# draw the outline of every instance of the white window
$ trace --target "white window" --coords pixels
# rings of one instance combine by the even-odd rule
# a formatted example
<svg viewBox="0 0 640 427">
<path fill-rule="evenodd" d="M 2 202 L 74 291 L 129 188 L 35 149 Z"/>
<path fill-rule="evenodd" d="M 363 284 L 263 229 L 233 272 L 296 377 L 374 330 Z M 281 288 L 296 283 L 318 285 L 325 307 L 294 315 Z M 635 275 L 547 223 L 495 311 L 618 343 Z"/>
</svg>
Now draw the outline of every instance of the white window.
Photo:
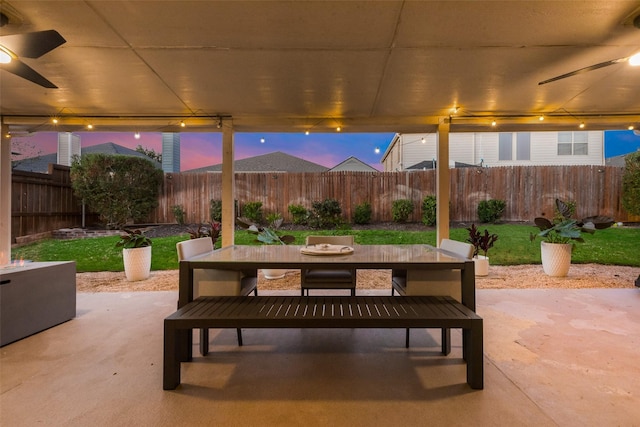
<svg viewBox="0 0 640 427">
<path fill-rule="evenodd" d="M 519 132 L 517 133 L 499 133 L 499 160 L 504 161 L 512 161 L 514 158 L 513 154 L 514 152 L 514 142 L 515 144 L 515 160 L 530 160 L 530 146 L 531 136 L 530 132 Z"/>
<path fill-rule="evenodd" d="M 504 161 L 511 161 L 513 158 L 513 138 L 512 133 L 499 133 L 499 160 Z"/>
<path fill-rule="evenodd" d="M 564 131 L 566 132 L 558 132 L 558 150 L 557 152 L 559 156 L 566 155 L 588 155 L 588 135 L 587 131 L 571 132 Z"/>
<path fill-rule="evenodd" d="M 530 160 L 530 152 L 531 132 L 518 132 L 516 135 L 516 160 Z"/>
</svg>

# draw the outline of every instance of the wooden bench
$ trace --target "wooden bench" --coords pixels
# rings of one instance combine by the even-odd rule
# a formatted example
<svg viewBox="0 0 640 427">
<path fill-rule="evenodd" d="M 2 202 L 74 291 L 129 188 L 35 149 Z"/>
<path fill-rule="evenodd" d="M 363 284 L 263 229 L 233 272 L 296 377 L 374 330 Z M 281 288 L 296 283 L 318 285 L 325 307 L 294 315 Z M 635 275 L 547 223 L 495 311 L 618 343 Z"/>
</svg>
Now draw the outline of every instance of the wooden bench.
<svg viewBox="0 0 640 427">
<path fill-rule="evenodd" d="M 164 320 L 164 346 L 163 389 L 168 390 L 175 389 L 180 383 L 180 363 L 190 361 L 192 357 L 192 329 L 203 328 L 461 328 L 463 332 L 463 358 L 467 364 L 467 383 L 474 389 L 483 389 L 483 329 L 482 318 L 473 311 L 450 297 L 418 296 L 412 297 L 372 296 L 318 297 L 285 296 L 254 297 L 201 297 L 187 304 Z"/>
</svg>

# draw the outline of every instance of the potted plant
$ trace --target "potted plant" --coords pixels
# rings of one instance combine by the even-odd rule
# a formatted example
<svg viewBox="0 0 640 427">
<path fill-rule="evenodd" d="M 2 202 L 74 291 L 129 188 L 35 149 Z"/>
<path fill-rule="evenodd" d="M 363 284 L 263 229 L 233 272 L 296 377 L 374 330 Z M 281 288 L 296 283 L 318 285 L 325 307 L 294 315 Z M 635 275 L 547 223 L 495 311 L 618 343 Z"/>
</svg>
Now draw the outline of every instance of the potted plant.
<svg viewBox="0 0 640 427">
<path fill-rule="evenodd" d="M 284 245 L 292 243 L 295 241 L 295 237 L 291 235 L 283 235 L 278 231 L 283 221 L 284 220 L 280 217 L 271 222 L 271 227 L 260 227 L 247 218 L 241 217 L 236 219 L 236 224 L 241 227 L 246 229 L 249 233 L 257 235 L 256 240 L 262 243 L 269 245 L 279 244 Z M 278 279 L 284 277 L 287 269 L 262 269 L 264 275 L 266 279 Z"/>
<path fill-rule="evenodd" d="M 539 228 L 540 232 L 536 234 L 530 233 L 530 240 L 534 241 L 537 237 L 541 237 L 541 257 L 544 272 L 549 276 L 562 277 L 567 276 L 571 261 L 571 255 L 575 242 L 584 242 L 582 232 L 593 234 L 596 230 L 610 227 L 614 222 L 612 218 L 603 216 L 592 216 L 579 221 L 570 217 L 572 209 L 568 204 L 556 198 L 556 207 L 559 219 L 553 222 L 543 217 L 534 218 L 535 225 Z"/>
<path fill-rule="evenodd" d="M 471 243 L 474 247 L 474 253 L 473 255 L 475 271 L 475 276 L 488 276 L 489 263 L 488 252 L 493 246 L 494 242 L 498 240 L 498 234 L 490 234 L 486 228 L 482 234 L 473 223 L 467 230 L 469 231 L 469 235 L 467 242 Z M 484 255 L 478 254 L 481 250 Z"/>
<path fill-rule="evenodd" d="M 126 278 L 130 281 L 135 281 L 144 280 L 148 278 L 150 274 L 151 262 L 151 247 L 152 243 L 151 239 L 145 236 L 141 230 L 122 229 L 126 234 L 120 235 L 120 240 L 116 243 L 116 247 L 123 247 L 123 259 Z"/>
<path fill-rule="evenodd" d="M 190 239 L 195 239 L 205 237 L 210 237 L 214 248 L 217 242 L 221 235 L 221 223 L 216 221 L 210 221 L 212 222 L 199 224 L 197 228 L 193 229 L 189 229 L 188 232 L 190 235 Z"/>
</svg>

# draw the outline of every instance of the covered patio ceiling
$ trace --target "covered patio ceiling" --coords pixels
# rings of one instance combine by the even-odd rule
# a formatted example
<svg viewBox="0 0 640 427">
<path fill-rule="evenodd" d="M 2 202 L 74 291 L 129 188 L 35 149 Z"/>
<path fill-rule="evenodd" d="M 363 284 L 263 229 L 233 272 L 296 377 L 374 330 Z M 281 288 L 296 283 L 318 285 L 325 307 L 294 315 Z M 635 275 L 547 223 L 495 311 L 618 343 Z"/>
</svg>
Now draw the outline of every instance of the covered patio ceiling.
<svg viewBox="0 0 640 427">
<path fill-rule="evenodd" d="M 575 129 L 583 121 L 589 129 L 626 129 L 640 124 L 640 69 L 623 62 L 539 86 L 543 80 L 604 61 L 628 57 L 640 51 L 640 30 L 636 18 L 640 13 L 640 2 L 628 0 L 574 1 L 96 1 L 0 1 L 0 10 L 10 21 L 0 28 L 0 36 L 55 29 L 67 42 L 37 59 L 22 58 L 23 62 L 59 87 L 47 89 L 0 68 L 0 112 L 5 128 L 14 135 L 39 131 L 76 131 L 91 123 L 97 131 L 215 131 L 221 118 L 241 132 L 333 132 L 338 125 L 346 132 L 434 132 L 439 122 L 451 116 L 451 131 Z"/>
</svg>

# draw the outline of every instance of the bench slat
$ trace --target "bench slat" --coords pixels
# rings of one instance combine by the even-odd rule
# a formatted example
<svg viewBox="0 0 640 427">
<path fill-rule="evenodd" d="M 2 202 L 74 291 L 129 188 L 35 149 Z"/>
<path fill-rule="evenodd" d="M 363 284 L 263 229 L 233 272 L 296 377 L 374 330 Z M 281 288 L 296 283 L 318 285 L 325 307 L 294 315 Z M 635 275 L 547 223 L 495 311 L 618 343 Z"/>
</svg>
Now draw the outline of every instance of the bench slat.
<svg viewBox="0 0 640 427">
<path fill-rule="evenodd" d="M 440 327 L 462 327 L 472 320 L 480 317 L 475 313 L 453 299 L 448 297 L 363 297 L 359 296 L 329 297 L 201 297 L 188 304 L 167 318 L 169 322 L 177 322 L 176 328 L 199 328 L 250 327 L 254 328 L 285 327 L 431 327 L 436 324 Z"/>
</svg>

